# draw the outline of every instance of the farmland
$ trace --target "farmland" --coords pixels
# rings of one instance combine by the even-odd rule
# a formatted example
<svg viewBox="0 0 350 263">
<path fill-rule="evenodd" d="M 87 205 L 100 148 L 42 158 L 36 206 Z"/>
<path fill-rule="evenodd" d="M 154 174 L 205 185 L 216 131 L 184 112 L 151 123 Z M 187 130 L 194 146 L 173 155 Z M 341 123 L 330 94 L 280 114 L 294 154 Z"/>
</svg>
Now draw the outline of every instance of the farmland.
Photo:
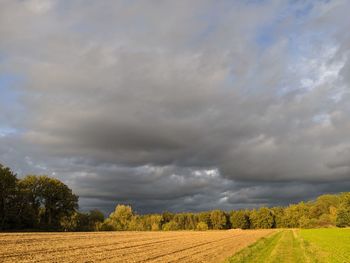
<svg viewBox="0 0 350 263">
<path fill-rule="evenodd" d="M 310 230 L 308 229 L 304 229 L 300 231 L 301 237 L 308 243 L 313 245 L 317 247 L 319 251 L 322 251 L 321 255 L 323 259 L 327 262 L 337 263 L 350 262 L 350 228 L 345 229 L 333 228 L 329 229 L 314 229 Z"/>
<path fill-rule="evenodd" d="M 180 231 L 158 232 L 124 232 L 58 233 L 6 233 L 0 234 L 0 262 L 104 262 L 221 262 L 238 251 L 251 244 L 263 237 L 271 234 L 276 230 L 226 230 L 224 231 Z"/>
<path fill-rule="evenodd" d="M 292 263 L 297 262 L 306 262 L 337 263 L 350 262 L 350 229 L 329 228 L 331 229 L 304 229 L 298 230 L 294 229 L 282 230 L 271 236 L 262 239 L 250 246 L 238 252 L 234 256 L 227 260 L 228 263 L 263 262 L 267 263 L 278 262 Z"/>
</svg>

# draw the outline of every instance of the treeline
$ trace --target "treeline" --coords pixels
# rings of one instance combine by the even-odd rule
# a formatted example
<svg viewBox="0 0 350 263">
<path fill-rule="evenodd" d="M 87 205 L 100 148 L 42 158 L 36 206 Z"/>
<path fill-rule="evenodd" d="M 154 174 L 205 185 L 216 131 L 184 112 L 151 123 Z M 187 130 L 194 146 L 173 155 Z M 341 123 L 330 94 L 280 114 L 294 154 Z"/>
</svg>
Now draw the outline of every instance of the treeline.
<svg viewBox="0 0 350 263">
<path fill-rule="evenodd" d="M 306 202 L 302 202 L 284 207 L 262 207 L 258 209 L 248 210 L 234 210 L 229 212 L 218 210 L 196 213 L 175 213 L 165 212 L 161 214 L 141 215 L 135 214 L 130 206 L 126 205 L 117 205 L 116 209 L 100 226 L 100 230 L 120 231 L 125 230 L 147 231 L 166 230 L 216 230 L 236 228 L 245 229 L 278 228 L 308 228 L 331 227 L 345 227 L 350 226 L 350 192 L 334 195 L 324 195 L 320 196 L 314 201 Z"/>
<path fill-rule="evenodd" d="M 44 176 L 29 175 L 22 179 L 18 179 L 16 175 L 8 168 L 0 164 L 0 230 L 4 231 L 31 230 L 54 231 L 63 231 L 67 230 L 78 231 L 90 231 L 98 229 L 98 225 L 104 221 L 104 214 L 97 210 L 93 210 L 88 213 L 82 213 L 78 212 L 78 196 L 74 195 L 71 190 L 63 183 L 57 179 Z"/>
<path fill-rule="evenodd" d="M 350 192 L 333 195 L 320 195 L 316 200 L 308 202 L 302 202 L 284 207 L 264 207 L 252 210 L 241 210 L 225 211 L 217 210 L 194 213 L 177 213 L 165 212 L 161 214 L 154 214 L 140 215 L 134 212 L 131 206 L 125 205 L 117 205 L 115 210 L 105 219 L 103 213 L 98 210 L 94 210 L 84 213 L 78 211 L 78 198 L 67 186 L 57 179 L 44 176 L 29 175 L 20 180 L 9 168 L 0 165 L 0 230 L 31 230 L 54 231 L 124 231 L 129 230 L 133 231 L 208 230 L 212 229 L 217 230 L 235 228 L 248 229 L 271 228 L 306 228 L 329 227 L 350 227 Z"/>
</svg>

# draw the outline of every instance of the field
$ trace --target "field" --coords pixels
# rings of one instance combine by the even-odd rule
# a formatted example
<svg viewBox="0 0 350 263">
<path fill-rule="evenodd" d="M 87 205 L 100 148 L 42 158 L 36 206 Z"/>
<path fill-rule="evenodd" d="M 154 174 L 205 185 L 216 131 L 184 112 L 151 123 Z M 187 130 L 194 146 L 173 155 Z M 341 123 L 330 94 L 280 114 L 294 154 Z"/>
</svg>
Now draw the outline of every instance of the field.
<svg viewBox="0 0 350 263">
<path fill-rule="evenodd" d="M 328 262 L 337 263 L 350 262 L 350 228 L 345 229 L 333 228 L 329 229 L 302 230 L 301 230 L 300 234 L 303 239 L 309 243 L 317 247 L 320 252 L 321 250 L 320 256 Z"/>
<path fill-rule="evenodd" d="M 0 262 L 104 262 L 221 262 L 238 251 L 262 238 L 276 232 L 273 230 L 228 230 L 224 231 L 205 231 L 201 232 L 193 231 L 161 232 L 102 232 L 80 233 L 18 233 L 0 234 Z"/>
<path fill-rule="evenodd" d="M 323 229 L 283 230 L 271 236 L 262 239 L 250 246 L 238 252 L 234 256 L 226 261 L 230 263 L 261 262 L 270 263 L 274 262 L 285 263 L 289 263 L 306 262 L 310 263 L 314 262 L 327 263 L 341 263 L 350 262 L 350 229 L 343 229 L 331 228 L 329 229 Z"/>
</svg>

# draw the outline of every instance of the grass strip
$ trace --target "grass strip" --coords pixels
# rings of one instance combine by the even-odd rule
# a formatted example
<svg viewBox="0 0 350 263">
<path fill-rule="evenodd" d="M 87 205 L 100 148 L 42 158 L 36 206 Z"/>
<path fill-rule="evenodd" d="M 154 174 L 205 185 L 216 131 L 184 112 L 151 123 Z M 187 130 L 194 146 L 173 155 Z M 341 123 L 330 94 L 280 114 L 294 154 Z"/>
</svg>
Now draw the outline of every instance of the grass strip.
<svg viewBox="0 0 350 263">
<path fill-rule="evenodd" d="M 253 244 L 240 251 L 233 256 L 226 260 L 225 263 L 243 263 L 248 262 L 246 263 L 257 262 L 265 262 L 272 252 L 276 245 L 277 245 L 283 234 L 283 231 L 281 231 L 268 237 L 263 237 Z"/>
</svg>

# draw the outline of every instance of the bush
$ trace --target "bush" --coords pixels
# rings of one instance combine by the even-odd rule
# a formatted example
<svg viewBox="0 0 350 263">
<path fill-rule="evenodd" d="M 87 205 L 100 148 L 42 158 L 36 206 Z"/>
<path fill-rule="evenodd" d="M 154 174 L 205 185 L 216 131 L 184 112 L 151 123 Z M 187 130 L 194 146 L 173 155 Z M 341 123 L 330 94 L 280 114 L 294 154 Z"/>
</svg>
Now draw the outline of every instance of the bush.
<svg viewBox="0 0 350 263">
<path fill-rule="evenodd" d="M 337 213 L 336 224 L 336 226 L 341 227 L 346 227 L 350 226 L 350 208 L 344 207 L 340 207 Z"/>
<path fill-rule="evenodd" d="M 163 225 L 163 230 L 166 231 L 171 231 L 178 230 L 178 227 L 176 223 L 172 221 L 169 222 Z"/>
<path fill-rule="evenodd" d="M 199 222 L 196 227 L 196 230 L 199 231 L 204 231 L 208 230 L 208 226 L 207 223 L 203 222 Z"/>
<path fill-rule="evenodd" d="M 111 224 L 107 222 L 105 222 L 101 225 L 100 230 L 101 231 L 116 231 L 116 228 Z"/>
</svg>

